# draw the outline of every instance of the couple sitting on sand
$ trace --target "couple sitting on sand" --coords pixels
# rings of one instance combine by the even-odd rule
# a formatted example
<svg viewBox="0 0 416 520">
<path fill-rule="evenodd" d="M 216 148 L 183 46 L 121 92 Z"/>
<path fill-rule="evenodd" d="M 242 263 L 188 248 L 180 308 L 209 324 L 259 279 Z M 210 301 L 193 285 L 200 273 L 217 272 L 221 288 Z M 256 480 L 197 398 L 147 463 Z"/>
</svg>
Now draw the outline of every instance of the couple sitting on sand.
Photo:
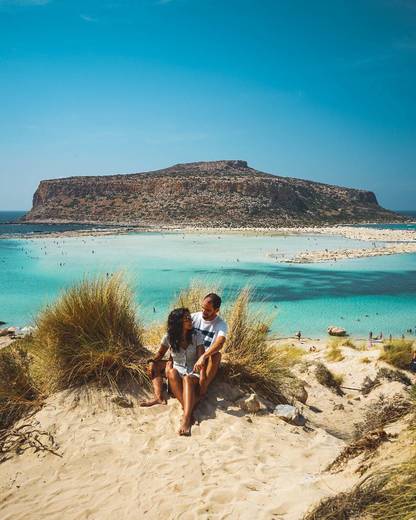
<svg viewBox="0 0 416 520">
<path fill-rule="evenodd" d="M 224 320 L 218 315 L 221 304 L 221 299 L 216 293 L 210 293 L 202 300 L 202 311 L 191 314 L 187 308 L 176 308 L 168 315 L 167 333 L 163 336 L 159 350 L 156 355 L 150 362 L 150 368 L 155 398 L 149 401 L 143 402 L 140 406 L 152 406 L 158 404 L 166 404 L 166 400 L 163 395 L 163 377 L 167 377 L 169 390 L 181 403 L 183 410 L 183 415 L 178 433 L 186 436 L 190 436 L 193 410 L 197 403 L 206 393 L 209 385 L 217 373 L 221 358 L 220 350 L 224 345 L 227 333 L 227 326 Z M 162 359 L 169 350 L 169 360 Z"/>
</svg>

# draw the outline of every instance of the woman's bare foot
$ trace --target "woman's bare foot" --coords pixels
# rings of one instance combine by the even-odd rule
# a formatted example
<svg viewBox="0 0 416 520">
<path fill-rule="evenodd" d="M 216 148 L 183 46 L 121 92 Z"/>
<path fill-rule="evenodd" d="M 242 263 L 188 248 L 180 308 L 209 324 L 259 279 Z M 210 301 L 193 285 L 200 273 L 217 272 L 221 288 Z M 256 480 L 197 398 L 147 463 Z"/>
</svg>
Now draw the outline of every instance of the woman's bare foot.
<svg viewBox="0 0 416 520">
<path fill-rule="evenodd" d="M 166 399 L 160 399 L 156 398 L 146 401 L 144 401 L 140 403 L 140 407 L 149 407 L 160 404 L 162 405 L 166 405 L 167 403 Z"/>
<path fill-rule="evenodd" d="M 178 433 L 181 436 L 190 436 L 191 434 L 191 423 L 190 419 L 185 419 L 185 417 L 183 417 L 181 421 L 181 423 Z"/>
</svg>

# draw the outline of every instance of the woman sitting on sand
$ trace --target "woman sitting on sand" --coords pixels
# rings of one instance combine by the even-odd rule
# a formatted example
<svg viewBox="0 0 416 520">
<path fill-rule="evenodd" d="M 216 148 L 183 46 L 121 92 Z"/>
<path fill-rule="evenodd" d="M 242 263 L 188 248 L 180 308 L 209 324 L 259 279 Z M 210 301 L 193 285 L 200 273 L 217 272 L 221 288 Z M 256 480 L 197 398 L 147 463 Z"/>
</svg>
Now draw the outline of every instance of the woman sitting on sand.
<svg viewBox="0 0 416 520">
<path fill-rule="evenodd" d="M 171 393 L 180 401 L 183 409 L 183 415 L 178 433 L 189 437 L 191 431 L 192 413 L 199 398 L 199 378 L 205 367 L 198 373 L 194 372 L 194 365 L 204 352 L 203 338 L 200 332 L 193 330 L 191 314 L 187 308 L 176 308 L 168 315 L 167 333 L 163 336 L 159 350 L 153 362 L 160 362 L 168 351 L 172 361 L 166 364 L 166 375 Z M 153 379 L 153 384 L 156 396 L 161 395 L 162 376 Z M 161 400 L 153 400 L 141 405 L 150 406 Z"/>
</svg>

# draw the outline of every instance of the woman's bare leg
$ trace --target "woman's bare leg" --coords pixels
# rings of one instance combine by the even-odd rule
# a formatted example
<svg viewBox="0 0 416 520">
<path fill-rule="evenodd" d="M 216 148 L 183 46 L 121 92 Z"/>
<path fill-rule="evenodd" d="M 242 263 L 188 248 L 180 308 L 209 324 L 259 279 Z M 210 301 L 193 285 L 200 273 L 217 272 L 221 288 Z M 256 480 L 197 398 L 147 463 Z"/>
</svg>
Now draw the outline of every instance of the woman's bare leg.
<svg viewBox="0 0 416 520">
<path fill-rule="evenodd" d="M 182 378 L 179 374 L 177 370 L 173 368 L 171 368 L 167 371 L 167 375 L 170 389 L 174 396 L 178 399 L 182 406 L 182 408 L 184 407 L 183 396 L 183 389 Z"/>
<path fill-rule="evenodd" d="M 150 367 L 150 371 L 152 379 L 152 383 L 155 397 L 154 398 L 140 403 L 140 407 L 148 407 L 159 404 L 167 404 L 167 402 L 163 395 L 163 379 L 162 375 L 165 371 L 166 362 L 162 361 L 158 361 L 152 363 Z"/>
<path fill-rule="evenodd" d="M 182 418 L 181 425 L 178 434 L 187 436 L 191 434 L 192 414 L 193 410 L 197 400 L 196 396 L 198 385 L 198 379 L 193 376 L 185 376 L 183 379 L 183 403 L 184 413 Z"/>
</svg>

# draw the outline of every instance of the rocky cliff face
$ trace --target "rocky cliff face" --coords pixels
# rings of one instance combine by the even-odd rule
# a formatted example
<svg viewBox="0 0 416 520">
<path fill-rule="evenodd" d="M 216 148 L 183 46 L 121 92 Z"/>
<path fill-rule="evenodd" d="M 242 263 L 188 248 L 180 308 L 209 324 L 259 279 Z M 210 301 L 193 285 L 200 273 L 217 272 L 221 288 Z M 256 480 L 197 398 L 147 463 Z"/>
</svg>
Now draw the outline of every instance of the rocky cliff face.
<svg viewBox="0 0 416 520">
<path fill-rule="evenodd" d="M 373 192 L 340 187 L 292 178 L 271 175 L 250 168 L 244 160 L 179 164 L 159 171 L 123 175 L 78 177 L 42 181 L 33 196 L 33 209 L 25 216 L 25 221 L 56 221 L 115 223 L 129 223 L 141 225 L 189 225 L 238 227 L 243 226 L 266 227 L 277 226 L 346 223 L 369 221 L 400 221 L 402 217 L 379 206 Z"/>
</svg>

